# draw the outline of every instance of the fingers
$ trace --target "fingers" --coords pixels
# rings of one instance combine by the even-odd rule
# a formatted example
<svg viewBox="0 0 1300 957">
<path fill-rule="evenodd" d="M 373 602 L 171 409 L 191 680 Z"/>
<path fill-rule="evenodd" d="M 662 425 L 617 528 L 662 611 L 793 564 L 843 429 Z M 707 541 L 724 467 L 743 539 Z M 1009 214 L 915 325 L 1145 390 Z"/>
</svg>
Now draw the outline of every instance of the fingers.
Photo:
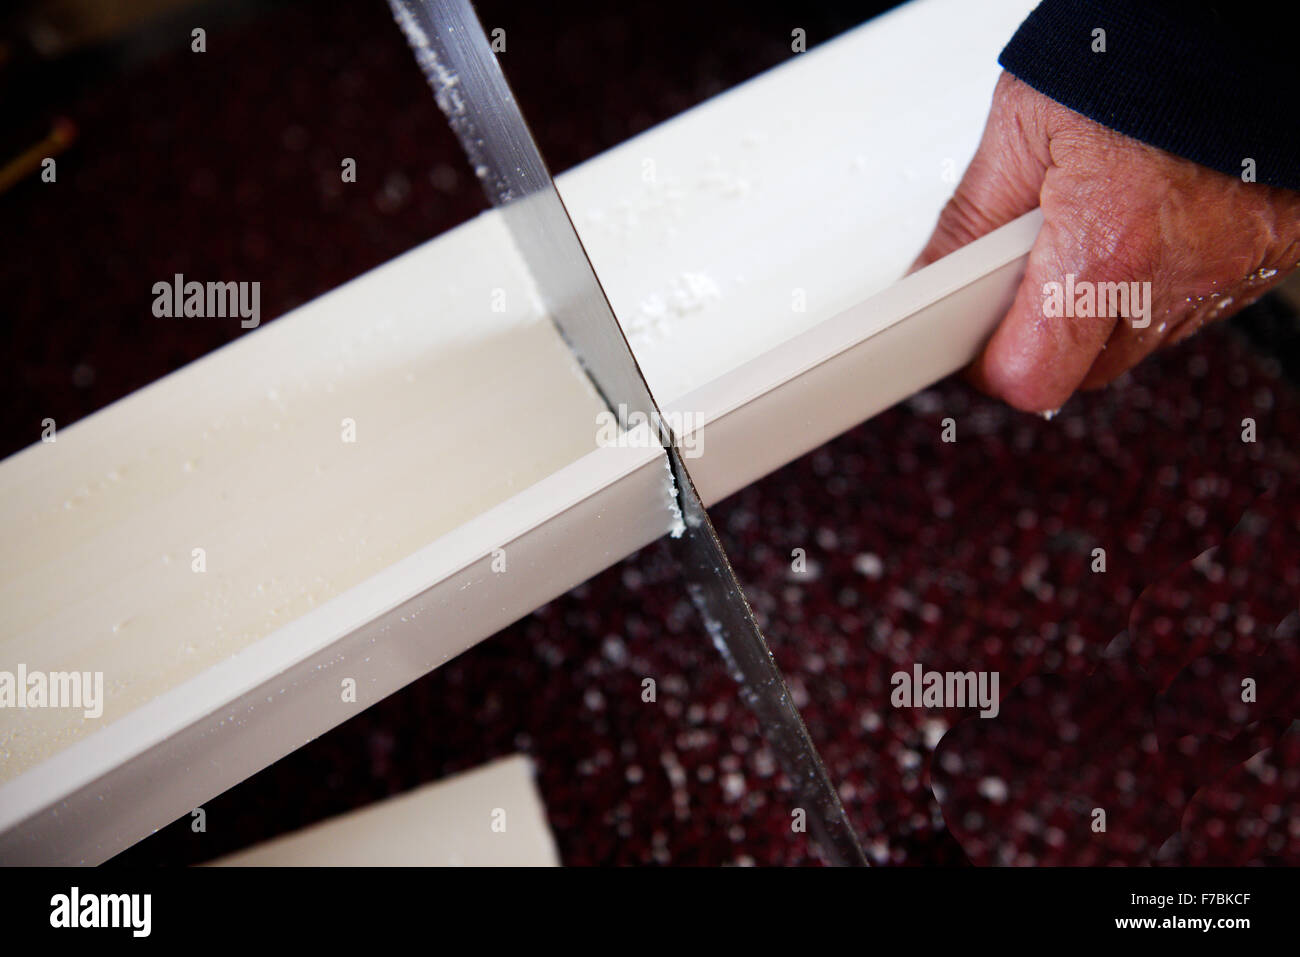
<svg viewBox="0 0 1300 957">
<path fill-rule="evenodd" d="M 1025 277 L 1010 310 L 971 369 L 971 377 L 979 387 L 1023 410 L 1044 412 L 1058 410 L 1076 389 L 1100 379 L 1109 381 L 1156 348 L 1163 337 L 1169 269 L 1164 253 L 1166 243 L 1158 213 L 1160 191 L 1148 189 L 1146 183 L 1133 183 L 1134 190 L 1113 189 L 1129 159 L 1117 156 L 1115 170 L 1095 161 L 1080 169 L 1053 165 L 1044 177 L 1040 198 L 1045 222 L 1030 254 Z M 1104 155 L 1116 157 L 1116 144 L 1093 143 Z M 1103 130 L 1097 136 L 1115 136 Z"/>
<path fill-rule="evenodd" d="M 942 211 L 935 229 L 910 271 L 923 267 L 1033 209 L 1039 204 L 1039 189 L 1049 162 L 1046 147 L 1046 137 L 1041 128 L 1045 123 L 1044 110 L 1030 96 L 1042 98 L 1016 78 L 1004 73 L 998 83 L 989 117 L 978 149 L 955 192 Z"/>
<path fill-rule="evenodd" d="M 1059 218 L 1044 223 L 1029 257 L 1025 275 L 1010 310 L 968 372 L 975 386 L 1021 410 L 1053 413 L 1078 388 L 1110 338 L 1116 319 L 1075 315 L 1077 281 L 1096 277 L 1104 268 L 1079 253 L 1079 245 Z"/>
</svg>

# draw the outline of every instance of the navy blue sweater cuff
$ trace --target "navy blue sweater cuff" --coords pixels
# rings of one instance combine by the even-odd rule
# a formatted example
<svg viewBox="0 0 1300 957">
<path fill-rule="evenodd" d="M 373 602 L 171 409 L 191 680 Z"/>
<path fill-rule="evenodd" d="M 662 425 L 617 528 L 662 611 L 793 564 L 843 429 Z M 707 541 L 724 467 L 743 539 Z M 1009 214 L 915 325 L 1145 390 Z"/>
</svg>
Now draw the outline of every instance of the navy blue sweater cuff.
<svg viewBox="0 0 1300 957">
<path fill-rule="evenodd" d="M 1008 72 L 1052 99 L 1108 127 L 1159 148 L 1238 178 L 1251 168 L 1257 182 L 1300 190 L 1300 4 L 1294 0 L 1224 4 L 1149 0 L 1044 0 L 1026 19 L 998 59 Z M 1104 53 L 1098 46 L 1104 30 Z"/>
</svg>

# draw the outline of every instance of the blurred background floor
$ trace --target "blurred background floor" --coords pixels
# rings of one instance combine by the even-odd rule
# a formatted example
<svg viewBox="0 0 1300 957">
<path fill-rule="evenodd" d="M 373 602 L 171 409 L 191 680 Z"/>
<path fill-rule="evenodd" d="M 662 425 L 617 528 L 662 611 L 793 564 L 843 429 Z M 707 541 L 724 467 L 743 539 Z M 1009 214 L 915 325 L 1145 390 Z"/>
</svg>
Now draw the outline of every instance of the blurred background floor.
<svg viewBox="0 0 1300 957">
<path fill-rule="evenodd" d="M 1294 618 L 1300 587 L 1299 329 L 1294 304 L 1277 295 L 1146 363 L 1111 390 L 1075 397 L 1052 422 L 1009 411 L 951 379 L 905 402 L 717 506 L 713 517 L 873 860 L 901 864 L 1300 861 L 1300 755 L 1290 726 L 1297 704 Z M 21 3 L 6 15 L 0 77 L 8 106 L 0 141 L 6 161 L 70 122 L 76 137 L 59 157 L 57 190 L 29 176 L 0 195 L 7 251 L 0 264 L 5 354 L 3 454 L 35 442 L 43 417 L 72 422 L 225 343 L 239 325 L 173 323 L 151 316 L 152 283 L 173 274 L 262 278 L 263 315 L 276 316 L 476 214 L 485 204 L 383 1 L 188 3 L 172 0 L 111 4 Z M 666 555 L 651 546 L 207 804 L 208 831 L 194 835 L 185 818 L 119 856 L 117 864 L 184 864 L 202 861 L 517 750 L 531 754 L 563 861 L 572 864 L 815 863 L 803 835 L 792 834 L 785 783 L 695 620 Z M 485 1 L 482 20 L 508 30 L 504 64 L 551 167 L 558 172 L 790 57 L 790 29 L 803 26 L 813 47 L 872 14 L 877 6 L 631 3 L 609 10 Z M 889 676 L 919 661 L 930 670 L 999 670 L 1005 700 L 998 720 L 974 721 L 968 712 L 891 707 Z M 1245 673 L 1270 678 L 1252 710 L 1231 700 Z M 358 187 L 343 189 L 337 175 L 341 156 L 358 160 Z M 1089 828 L 1095 806 L 1112 809 L 1105 836 Z M 940 443 L 940 419 L 955 417 L 960 440 Z M 192 27 L 207 28 L 207 53 L 189 52 Z M 659 701 L 641 702 L 642 677 L 656 676 Z M 791 573 L 791 549 L 807 550 L 809 573 Z M 1257 442 L 1241 441 L 1242 418 L 1257 420 Z M 1090 571 L 1096 547 L 1107 549 L 1105 574 Z"/>
</svg>

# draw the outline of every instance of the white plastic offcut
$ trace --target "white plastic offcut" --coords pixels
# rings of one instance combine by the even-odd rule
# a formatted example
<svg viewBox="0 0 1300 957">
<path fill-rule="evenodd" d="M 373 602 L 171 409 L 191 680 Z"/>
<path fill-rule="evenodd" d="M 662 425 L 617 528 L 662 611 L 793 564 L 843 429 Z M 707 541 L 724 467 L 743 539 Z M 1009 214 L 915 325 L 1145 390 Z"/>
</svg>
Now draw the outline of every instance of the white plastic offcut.
<svg viewBox="0 0 1300 957">
<path fill-rule="evenodd" d="M 558 866 L 558 853 L 533 776 L 532 762 L 524 755 L 513 755 L 312 825 L 213 861 L 210 866 L 261 867 L 297 867 Z"/>
</svg>

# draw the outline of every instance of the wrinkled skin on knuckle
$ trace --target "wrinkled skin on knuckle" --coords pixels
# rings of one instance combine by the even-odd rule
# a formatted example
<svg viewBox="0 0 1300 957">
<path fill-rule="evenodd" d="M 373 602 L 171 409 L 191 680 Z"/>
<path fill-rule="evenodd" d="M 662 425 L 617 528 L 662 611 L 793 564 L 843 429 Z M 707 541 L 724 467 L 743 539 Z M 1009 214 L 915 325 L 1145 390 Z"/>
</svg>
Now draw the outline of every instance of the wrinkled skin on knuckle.
<svg viewBox="0 0 1300 957">
<path fill-rule="evenodd" d="M 1000 79 L 996 90 L 988 128 L 993 144 L 1003 151 L 998 161 L 1010 178 L 1015 178 L 1022 182 L 1035 182 L 1050 163 L 1048 124 L 1048 110 L 1054 103 L 1010 74 L 1004 73 Z"/>
<path fill-rule="evenodd" d="M 1007 222 L 1031 208 L 1023 199 L 1042 176 L 1042 167 L 1036 142 L 1041 139 L 1037 129 L 1039 122 L 1033 109 L 1023 106 L 1024 96 L 1016 87 L 1029 89 L 1009 74 L 1004 74 L 999 82 L 980 146 L 957 189 L 945 205 L 939 220 L 939 228 L 951 245 L 967 242 Z"/>
<path fill-rule="evenodd" d="M 959 190 L 947 201 L 940 217 L 941 228 L 954 245 L 966 242 L 991 230 L 998 222 L 992 211 L 1000 204 L 997 194 L 983 189 L 976 188 Z"/>
<path fill-rule="evenodd" d="M 953 195 L 944 206 L 932 235 L 912 268 L 932 262 L 1032 209 L 1047 160 L 1046 139 L 1041 130 L 1041 106 L 1027 96 L 1025 91 L 1034 92 L 1005 72 L 999 80 L 978 149 Z"/>
</svg>

